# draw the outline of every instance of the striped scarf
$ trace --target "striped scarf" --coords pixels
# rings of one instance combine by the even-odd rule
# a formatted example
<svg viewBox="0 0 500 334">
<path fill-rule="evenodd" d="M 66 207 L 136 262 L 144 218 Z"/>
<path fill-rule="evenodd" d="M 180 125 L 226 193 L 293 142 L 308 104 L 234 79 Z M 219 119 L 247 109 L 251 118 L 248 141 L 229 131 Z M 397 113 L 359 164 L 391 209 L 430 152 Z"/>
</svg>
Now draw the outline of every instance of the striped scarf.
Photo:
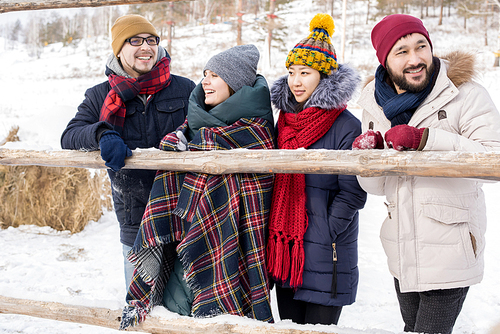
<svg viewBox="0 0 500 334">
<path fill-rule="evenodd" d="M 304 261 L 303 239 L 307 226 L 305 179 L 305 174 L 276 174 L 272 200 L 269 228 L 269 239 L 267 250 L 268 271 L 273 278 L 280 282 L 286 281 L 290 274 L 290 287 L 298 287 L 302 286 L 302 276 Z M 338 116 L 345 108 L 345 106 L 339 109 L 327 110 L 313 107 L 305 109 L 298 114 L 281 112 L 278 121 L 278 149 L 290 149 L 307 148 L 325 135 L 332 126 Z M 292 246 L 291 255 L 290 246 Z"/>
<path fill-rule="evenodd" d="M 109 75 L 108 80 L 111 86 L 111 89 L 105 99 L 100 114 L 100 121 L 104 121 L 113 125 L 116 131 L 122 135 L 126 112 L 125 102 L 131 100 L 140 94 L 145 94 L 152 95 L 166 87 L 170 84 L 170 71 L 169 67 L 170 59 L 165 57 L 155 65 L 151 71 L 136 78 L 128 78 L 113 74 Z"/>
</svg>

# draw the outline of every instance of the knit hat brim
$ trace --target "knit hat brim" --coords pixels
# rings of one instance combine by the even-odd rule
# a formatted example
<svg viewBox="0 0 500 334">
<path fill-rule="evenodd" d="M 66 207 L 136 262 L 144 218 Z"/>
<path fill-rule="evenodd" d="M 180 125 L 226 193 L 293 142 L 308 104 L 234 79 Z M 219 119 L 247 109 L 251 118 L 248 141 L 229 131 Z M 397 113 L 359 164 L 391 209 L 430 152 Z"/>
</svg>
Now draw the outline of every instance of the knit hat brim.
<svg viewBox="0 0 500 334">
<path fill-rule="evenodd" d="M 111 29 L 112 39 L 111 45 L 115 56 L 119 56 L 118 55 L 126 39 L 141 34 L 150 34 L 159 37 L 159 35 L 153 25 L 145 18 L 139 15 L 135 15 L 126 15 L 118 18 L 115 22 Z"/>
<path fill-rule="evenodd" d="M 423 35 L 428 41 L 432 49 L 432 44 L 428 32 L 425 28 L 421 20 L 413 16 L 401 14 L 394 14 L 384 17 L 373 29 L 371 35 L 372 44 L 376 51 L 377 57 L 381 65 L 385 67 L 388 54 L 396 42 L 403 37 L 413 33 L 418 33 Z"/>
<path fill-rule="evenodd" d="M 242 88 L 244 86 L 251 86 L 255 83 L 258 63 L 260 56 L 258 49 L 254 45 L 248 44 L 250 45 L 241 45 L 233 47 L 218 54 L 209 59 L 202 72 L 209 70 L 215 73 L 235 92 Z"/>
</svg>

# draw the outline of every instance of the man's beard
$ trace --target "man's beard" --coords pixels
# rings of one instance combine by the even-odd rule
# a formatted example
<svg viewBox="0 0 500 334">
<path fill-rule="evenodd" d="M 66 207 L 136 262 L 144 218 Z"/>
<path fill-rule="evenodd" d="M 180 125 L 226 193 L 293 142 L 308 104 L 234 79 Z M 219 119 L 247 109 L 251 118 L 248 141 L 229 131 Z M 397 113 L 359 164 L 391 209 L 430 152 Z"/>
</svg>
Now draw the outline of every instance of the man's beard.
<svg viewBox="0 0 500 334">
<path fill-rule="evenodd" d="M 417 93 L 425 89 L 429 83 L 434 69 L 434 65 L 432 61 L 431 63 L 429 69 L 425 63 L 420 63 L 419 65 L 410 67 L 404 69 L 402 75 L 395 74 L 390 68 L 388 64 L 386 68 L 388 73 L 389 77 L 396 86 L 401 90 L 411 93 Z M 423 81 L 415 84 L 411 83 L 405 78 L 404 73 L 408 71 L 414 70 L 419 68 L 423 66 L 423 71 L 425 71 L 425 77 Z"/>
<path fill-rule="evenodd" d="M 132 66 L 132 69 L 141 76 L 150 72 L 151 70 L 152 69 L 146 70 L 141 70 L 136 67 L 137 66 Z"/>
</svg>

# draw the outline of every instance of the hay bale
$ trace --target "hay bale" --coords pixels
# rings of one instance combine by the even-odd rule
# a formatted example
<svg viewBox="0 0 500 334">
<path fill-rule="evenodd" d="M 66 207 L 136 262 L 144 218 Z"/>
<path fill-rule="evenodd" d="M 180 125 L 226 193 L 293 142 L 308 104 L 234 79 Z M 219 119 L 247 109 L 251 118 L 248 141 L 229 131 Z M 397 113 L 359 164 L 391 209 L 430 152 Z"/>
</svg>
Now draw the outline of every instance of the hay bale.
<svg viewBox="0 0 500 334">
<path fill-rule="evenodd" d="M 1 166 L 0 171 L 0 219 L 3 228 L 10 226 L 18 227 L 23 224 L 31 224 L 41 226 L 49 226 L 57 230 L 68 230 L 73 233 L 82 231 L 89 221 L 97 221 L 102 215 L 104 210 L 112 210 L 110 185 L 106 172 L 101 170 L 91 174 L 89 170 L 78 168 L 68 168 L 33 166 Z"/>
<path fill-rule="evenodd" d="M 0 227 L 5 228 L 9 226 L 17 227 L 21 225 L 31 224 L 41 226 L 49 226 L 57 230 L 67 230 L 73 233 L 82 231 L 89 221 L 97 221 L 102 215 L 104 210 L 112 210 L 111 188 L 107 173 L 102 170 L 93 171 L 81 168 L 60 167 L 24 166 L 0 166 L 0 218 Z M 13 128 L 8 138 L 16 138 L 17 130 Z"/>
</svg>

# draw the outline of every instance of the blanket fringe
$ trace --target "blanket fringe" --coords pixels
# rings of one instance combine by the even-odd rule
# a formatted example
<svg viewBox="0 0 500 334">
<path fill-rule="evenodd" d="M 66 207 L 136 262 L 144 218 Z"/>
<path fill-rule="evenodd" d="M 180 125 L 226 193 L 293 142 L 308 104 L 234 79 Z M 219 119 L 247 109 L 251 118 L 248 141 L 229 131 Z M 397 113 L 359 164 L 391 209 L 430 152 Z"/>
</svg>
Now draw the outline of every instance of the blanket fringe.
<svg viewBox="0 0 500 334">
<path fill-rule="evenodd" d="M 143 309 L 141 309 L 131 306 L 126 306 L 123 310 L 119 330 L 124 330 L 130 327 L 132 327 L 136 326 L 141 322 L 145 320 L 147 312 Z"/>
</svg>

